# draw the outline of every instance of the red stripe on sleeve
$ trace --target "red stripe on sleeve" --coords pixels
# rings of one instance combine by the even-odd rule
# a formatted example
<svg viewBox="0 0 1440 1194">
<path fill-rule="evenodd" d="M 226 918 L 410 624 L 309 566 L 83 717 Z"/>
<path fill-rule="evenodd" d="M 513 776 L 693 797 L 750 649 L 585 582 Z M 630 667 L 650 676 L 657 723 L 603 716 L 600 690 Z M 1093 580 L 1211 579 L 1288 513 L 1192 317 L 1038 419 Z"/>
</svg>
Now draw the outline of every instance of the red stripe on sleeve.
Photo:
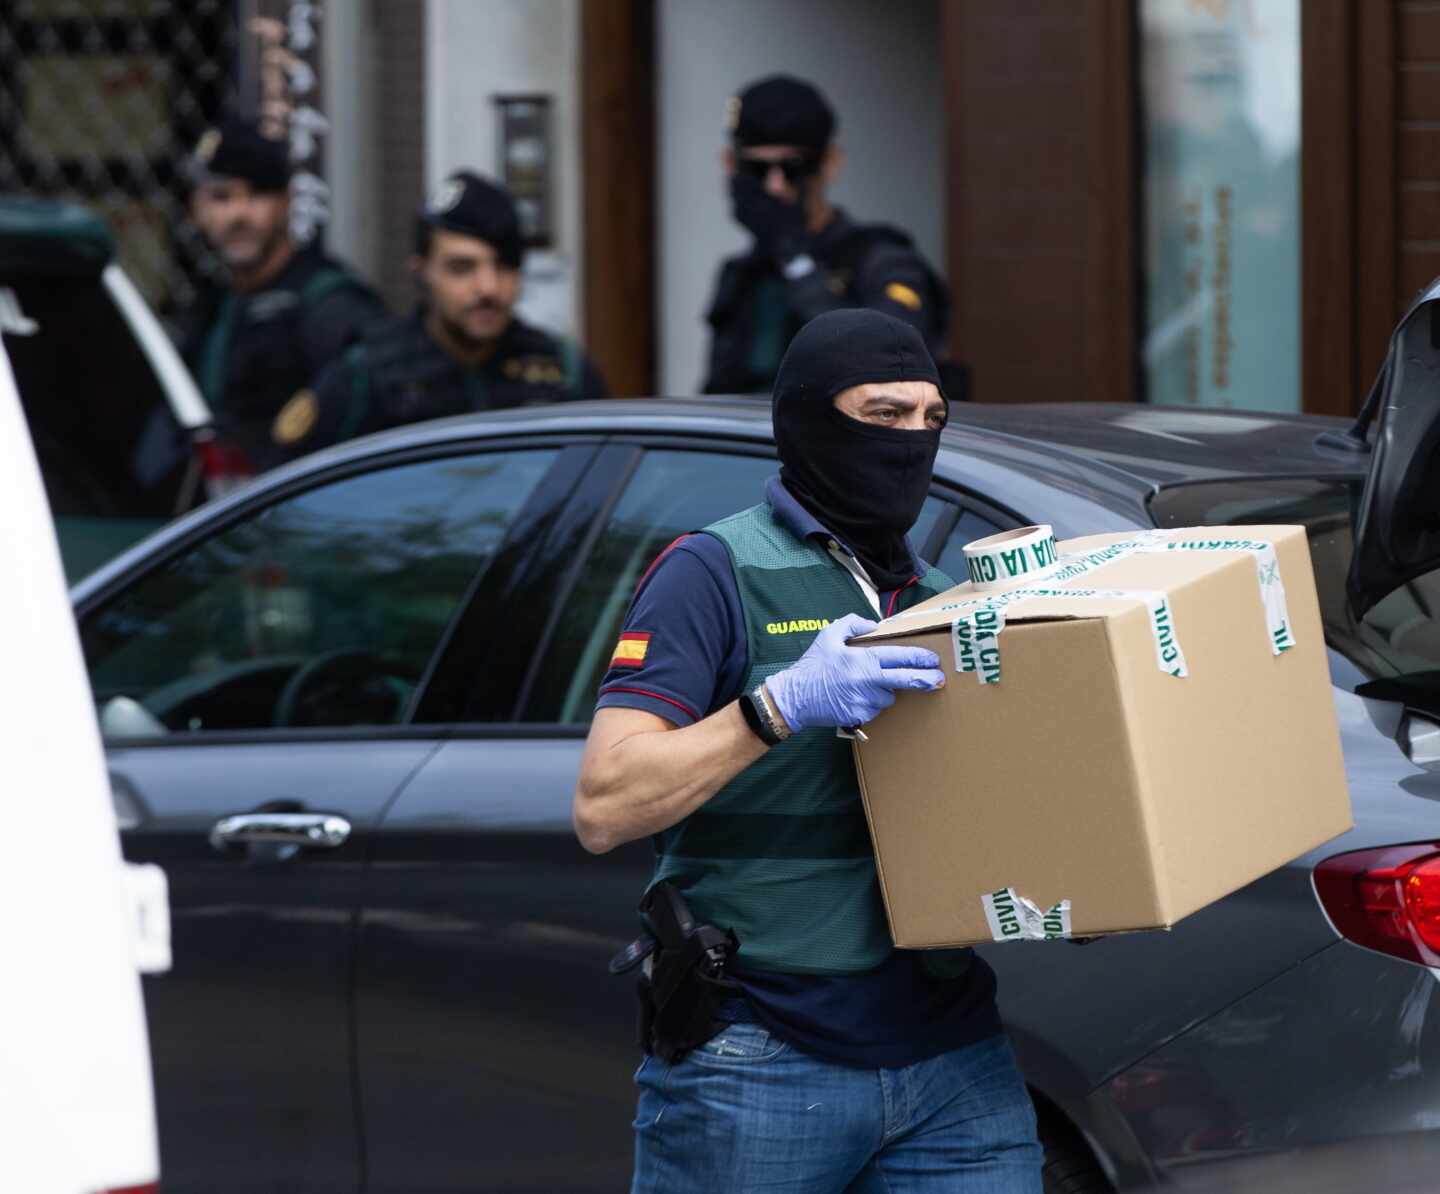
<svg viewBox="0 0 1440 1194">
<path fill-rule="evenodd" d="M 641 695 L 671 705 L 685 713 L 693 721 L 700 720 L 699 716 L 687 706 L 679 701 L 664 695 L 639 688 L 616 685 L 610 685 L 600 689 L 600 696 L 613 692 Z"/>
<path fill-rule="evenodd" d="M 686 532 L 675 539 L 663 549 L 645 570 L 636 586 L 637 593 L 654 571 L 670 552 L 693 532 Z"/>
</svg>

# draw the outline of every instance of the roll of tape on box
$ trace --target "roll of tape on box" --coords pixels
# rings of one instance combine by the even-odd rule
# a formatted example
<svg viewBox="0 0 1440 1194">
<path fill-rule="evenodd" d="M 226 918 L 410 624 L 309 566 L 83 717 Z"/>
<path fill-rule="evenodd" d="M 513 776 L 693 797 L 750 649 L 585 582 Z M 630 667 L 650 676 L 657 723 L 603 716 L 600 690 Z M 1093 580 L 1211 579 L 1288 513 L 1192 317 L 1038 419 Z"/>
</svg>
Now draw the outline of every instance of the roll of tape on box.
<svg viewBox="0 0 1440 1194">
<path fill-rule="evenodd" d="M 1037 525 L 995 534 L 966 544 L 964 548 L 969 577 L 976 589 L 983 591 L 1016 581 L 1033 579 L 1045 574 L 1056 564 L 1058 557 L 1053 529 L 1048 525 Z"/>
</svg>

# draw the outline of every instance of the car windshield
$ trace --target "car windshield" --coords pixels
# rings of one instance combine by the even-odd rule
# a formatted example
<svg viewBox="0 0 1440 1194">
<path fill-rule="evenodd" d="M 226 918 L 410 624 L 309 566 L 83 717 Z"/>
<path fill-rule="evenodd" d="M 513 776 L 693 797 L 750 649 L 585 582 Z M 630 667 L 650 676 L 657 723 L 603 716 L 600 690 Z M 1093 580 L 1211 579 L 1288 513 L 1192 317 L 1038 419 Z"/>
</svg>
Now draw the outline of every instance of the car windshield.
<svg viewBox="0 0 1440 1194">
<path fill-rule="evenodd" d="M 1211 525 L 1300 524 L 1306 526 L 1327 644 L 1376 682 L 1370 686 L 1376 696 L 1381 685 L 1403 682 L 1405 700 L 1440 711 L 1440 572 L 1426 574 L 1389 595 L 1358 622 L 1351 615 L 1345 599 L 1345 583 L 1352 552 L 1352 517 L 1360 497 L 1361 480 L 1240 479 L 1180 486 L 1160 491 L 1152 500 L 1151 512 L 1160 528 Z"/>
</svg>

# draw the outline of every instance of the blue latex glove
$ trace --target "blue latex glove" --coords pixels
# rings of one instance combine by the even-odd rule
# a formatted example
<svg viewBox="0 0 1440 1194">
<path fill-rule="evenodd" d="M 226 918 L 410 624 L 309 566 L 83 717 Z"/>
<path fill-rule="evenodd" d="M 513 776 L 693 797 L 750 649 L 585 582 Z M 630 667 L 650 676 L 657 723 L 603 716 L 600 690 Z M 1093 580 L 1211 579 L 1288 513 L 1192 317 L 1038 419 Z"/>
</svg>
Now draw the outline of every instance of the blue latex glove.
<svg viewBox="0 0 1440 1194">
<path fill-rule="evenodd" d="M 935 690 L 946 682 L 936 653 L 920 647 L 896 645 L 848 646 L 846 640 L 875 629 L 876 623 L 853 613 L 831 624 L 820 632 L 810 647 L 796 663 L 766 680 L 766 689 L 786 723 L 795 731 L 813 727 L 853 727 L 865 724 L 894 702 L 897 689 Z"/>
</svg>

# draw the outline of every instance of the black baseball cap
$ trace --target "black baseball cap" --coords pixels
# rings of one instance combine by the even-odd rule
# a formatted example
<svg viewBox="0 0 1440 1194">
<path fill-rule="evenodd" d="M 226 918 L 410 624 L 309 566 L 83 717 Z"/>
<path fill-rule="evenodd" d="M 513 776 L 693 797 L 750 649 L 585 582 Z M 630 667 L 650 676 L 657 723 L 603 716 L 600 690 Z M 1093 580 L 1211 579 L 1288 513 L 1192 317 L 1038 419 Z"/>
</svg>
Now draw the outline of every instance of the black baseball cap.
<svg viewBox="0 0 1440 1194">
<path fill-rule="evenodd" d="M 242 179 L 257 190 L 268 192 L 285 191 L 289 186 L 291 171 L 288 146 L 285 142 L 265 137 L 254 124 L 232 119 L 206 131 L 197 144 L 190 163 L 191 178 L 196 183 L 226 178 Z"/>
<path fill-rule="evenodd" d="M 806 81 L 787 75 L 774 75 L 754 82 L 728 101 L 726 122 L 736 148 L 765 145 L 797 146 L 817 154 L 828 146 L 837 124 L 834 112 L 818 89 Z"/>
<path fill-rule="evenodd" d="M 428 247 L 430 229 L 439 228 L 484 240 L 492 246 L 502 264 L 519 269 L 523 256 L 523 242 L 518 214 L 512 197 L 503 187 L 472 172 L 463 170 L 451 173 L 431 194 L 418 211 L 416 219 L 416 251 L 423 255 Z"/>
</svg>

